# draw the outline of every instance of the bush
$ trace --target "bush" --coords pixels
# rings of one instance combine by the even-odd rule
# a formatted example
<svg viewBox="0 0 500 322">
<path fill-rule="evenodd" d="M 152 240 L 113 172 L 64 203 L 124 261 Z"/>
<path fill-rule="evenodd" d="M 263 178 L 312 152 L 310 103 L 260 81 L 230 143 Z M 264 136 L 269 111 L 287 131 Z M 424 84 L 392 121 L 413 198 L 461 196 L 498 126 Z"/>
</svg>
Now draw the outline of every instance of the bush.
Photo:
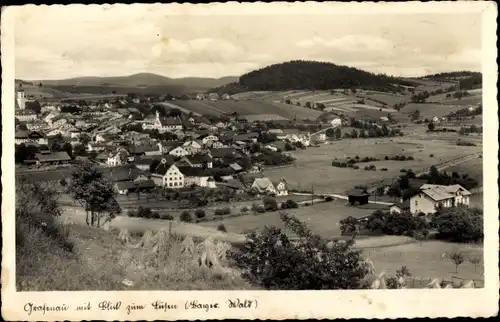
<svg viewBox="0 0 500 322">
<path fill-rule="evenodd" d="M 157 212 L 152 212 L 151 217 L 151 218 L 156 219 L 160 219 L 160 214 Z"/>
<path fill-rule="evenodd" d="M 385 160 L 389 160 L 389 157 L 387 156 L 384 157 Z"/>
<path fill-rule="evenodd" d="M 388 171 L 388 169 L 386 168 L 381 168 L 380 171 Z"/>
<path fill-rule="evenodd" d="M 437 238 L 453 242 L 478 242 L 483 240 L 483 214 L 482 210 L 477 208 L 455 207 L 440 209 L 433 217 L 432 224 L 438 231 Z"/>
<path fill-rule="evenodd" d="M 432 157 L 430 158 L 434 157 L 434 154 L 430 154 L 429 157 Z"/>
<path fill-rule="evenodd" d="M 225 233 L 227 232 L 227 230 L 224 224 L 220 224 L 217 226 L 217 230 Z"/>
<path fill-rule="evenodd" d="M 341 235 L 345 236 L 347 235 L 351 236 L 357 234 L 358 230 L 358 224 L 359 224 L 357 219 L 351 216 L 348 217 L 343 219 L 339 221 L 340 225 Z"/>
<path fill-rule="evenodd" d="M 298 203 L 293 200 L 289 199 L 281 204 L 281 209 L 291 209 L 298 208 Z"/>
<path fill-rule="evenodd" d="M 264 207 L 266 211 L 276 211 L 278 210 L 278 206 L 277 202 L 274 198 L 268 197 L 264 197 L 263 202 Z"/>
<path fill-rule="evenodd" d="M 202 209 L 197 209 L 194 214 L 195 214 L 195 217 L 198 218 L 204 218 L 206 215 L 205 211 Z"/>
<path fill-rule="evenodd" d="M 362 261 L 361 252 L 352 249 L 352 241 L 345 244 L 337 242 L 330 242 L 331 247 L 327 246 L 328 242 L 319 236 L 313 235 L 306 225 L 296 219 L 284 213 L 280 213 L 280 218 L 288 229 L 290 229 L 300 237 L 298 242 L 292 242 L 280 229 L 273 227 L 265 227 L 261 233 L 253 232 L 249 233 L 243 246 L 230 252 L 230 257 L 233 265 L 239 269 L 244 277 L 252 282 L 270 290 L 308 290 L 331 289 L 358 289 L 367 272 L 367 267 Z"/>
<path fill-rule="evenodd" d="M 412 215 L 411 213 L 405 212 L 399 214 L 395 213 L 384 212 L 377 210 L 367 218 L 366 228 L 371 231 L 391 235 L 400 235 L 412 237 L 414 236 L 415 232 L 425 230 L 429 228 L 429 224 L 424 217 L 417 217 Z"/>
<path fill-rule="evenodd" d="M 136 212 L 132 210 L 128 210 L 127 214 L 129 218 L 130 217 L 137 217 L 137 213 Z"/>
<path fill-rule="evenodd" d="M 137 213 L 137 217 L 146 218 L 151 218 L 152 214 L 152 213 L 151 209 L 147 207 L 145 208 L 144 208 L 140 206 L 138 209 Z"/>
<path fill-rule="evenodd" d="M 263 213 L 265 213 L 266 212 L 265 207 L 262 205 L 258 205 L 253 209 L 254 213 L 258 214 Z"/>
<path fill-rule="evenodd" d="M 329 196 L 328 195 L 325 199 L 325 202 L 332 202 L 333 201 L 333 197 Z"/>
<path fill-rule="evenodd" d="M 249 211 L 249 208 L 245 206 L 243 206 L 240 210 L 241 213 L 245 213 Z"/>
<path fill-rule="evenodd" d="M 192 217 L 190 213 L 191 212 L 185 211 L 183 211 L 180 216 L 180 221 L 185 222 L 192 222 Z"/>
<path fill-rule="evenodd" d="M 167 220 L 174 220 L 174 217 L 172 215 L 168 214 L 162 214 L 161 216 L 160 214 L 160 219 Z"/>
<path fill-rule="evenodd" d="M 216 216 L 220 216 L 229 214 L 231 213 L 231 209 L 228 207 L 222 207 L 224 208 L 219 208 L 215 209 L 214 213 Z"/>
</svg>

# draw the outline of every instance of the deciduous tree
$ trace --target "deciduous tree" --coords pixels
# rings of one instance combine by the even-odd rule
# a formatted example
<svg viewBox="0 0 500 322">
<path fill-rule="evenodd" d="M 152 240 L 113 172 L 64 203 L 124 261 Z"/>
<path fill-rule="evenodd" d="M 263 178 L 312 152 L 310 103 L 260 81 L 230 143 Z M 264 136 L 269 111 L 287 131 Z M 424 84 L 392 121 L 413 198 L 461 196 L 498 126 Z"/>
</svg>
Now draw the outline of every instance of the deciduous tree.
<svg viewBox="0 0 500 322">
<path fill-rule="evenodd" d="M 99 227 L 107 222 L 112 220 L 121 210 L 115 198 L 116 194 L 112 182 L 103 177 L 103 172 L 93 164 L 89 162 L 85 162 L 78 167 L 72 175 L 72 179 L 68 190 L 74 199 L 82 205 L 86 212 L 86 223 L 89 225 Z"/>
</svg>

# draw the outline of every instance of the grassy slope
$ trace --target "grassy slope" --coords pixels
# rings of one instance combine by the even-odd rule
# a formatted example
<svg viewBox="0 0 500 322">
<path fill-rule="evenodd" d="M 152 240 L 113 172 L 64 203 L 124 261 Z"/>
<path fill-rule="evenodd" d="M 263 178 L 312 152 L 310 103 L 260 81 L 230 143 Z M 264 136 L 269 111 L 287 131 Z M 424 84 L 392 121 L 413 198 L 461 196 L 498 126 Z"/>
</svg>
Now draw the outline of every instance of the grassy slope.
<svg viewBox="0 0 500 322">
<path fill-rule="evenodd" d="M 210 271 L 196 266 L 193 255 L 184 255 L 180 253 L 180 245 L 179 241 L 173 241 L 170 253 L 162 255 L 152 254 L 148 249 L 134 248 L 119 241 L 116 232 L 108 233 L 101 229 L 94 228 L 79 224 L 72 224 L 67 226 L 68 238 L 74 245 L 73 251 L 64 250 L 58 246 L 56 241 L 44 234 L 39 230 L 22 230 L 27 242 L 16 251 L 17 259 L 16 281 L 18 290 L 23 291 L 74 290 L 163 290 L 216 289 L 220 290 L 231 289 L 251 289 L 252 287 L 235 274 L 228 273 L 223 271 Z M 130 287 L 121 283 L 126 278 L 135 284 Z M 137 243 L 139 238 L 135 238 L 131 243 Z"/>
</svg>

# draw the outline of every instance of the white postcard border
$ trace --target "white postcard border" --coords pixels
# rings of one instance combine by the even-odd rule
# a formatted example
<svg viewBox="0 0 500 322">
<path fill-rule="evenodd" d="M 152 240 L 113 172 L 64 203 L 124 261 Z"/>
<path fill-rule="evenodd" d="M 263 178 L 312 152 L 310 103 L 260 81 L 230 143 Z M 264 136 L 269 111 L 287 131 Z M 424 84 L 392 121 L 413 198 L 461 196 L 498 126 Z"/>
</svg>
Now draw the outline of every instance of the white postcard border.
<svg viewBox="0 0 500 322">
<path fill-rule="evenodd" d="M 167 320 L 188 319 L 216 319 L 239 318 L 243 319 L 367 318 L 489 316 L 497 314 L 499 281 L 498 262 L 498 177 L 497 142 L 498 125 L 496 93 L 497 72 L 496 57 L 496 24 L 497 8 L 494 2 L 466 2 L 400 3 L 266 3 L 245 4 L 233 3 L 204 5 L 176 4 L 169 5 L 173 14 L 287 14 L 338 14 L 361 13 L 372 14 L 376 13 L 473 12 L 483 12 L 483 88 L 484 134 L 483 138 L 485 234 L 484 245 L 485 289 L 401 290 L 310 291 L 175 291 L 41 292 L 15 292 L 15 279 L 14 170 L 14 121 L 14 110 L 11 105 L 14 100 L 14 19 L 21 7 L 3 8 L 1 37 L 2 55 L 2 144 L 3 148 L 2 163 L 2 236 L 3 240 L 2 275 L 2 316 L 7 320 L 64 320 L 99 319 L 109 320 L 162 319 Z M 67 304 L 72 308 L 90 301 L 95 309 L 84 312 L 69 311 L 27 314 L 24 307 L 28 303 L 55 305 Z M 157 300 L 179 305 L 179 309 L 165 312 L 147 309 L 127 314 L 125 306 L 135 304 L 145 304 Z M 220 308 L 206 311 L 184 310 L 185 302 L 194 300 L 203 303 L 219 303 Z M 227 300 L 236 298 L 256 301 L 257 305 L 246 309 L 231 309 L 227 307 Z M 122 302 L 122 311 L 102 311 L 97 308 L 97 303 L 103 301 Z M 70 5 L 77 10 L 80 5 Z"/>
</svg>

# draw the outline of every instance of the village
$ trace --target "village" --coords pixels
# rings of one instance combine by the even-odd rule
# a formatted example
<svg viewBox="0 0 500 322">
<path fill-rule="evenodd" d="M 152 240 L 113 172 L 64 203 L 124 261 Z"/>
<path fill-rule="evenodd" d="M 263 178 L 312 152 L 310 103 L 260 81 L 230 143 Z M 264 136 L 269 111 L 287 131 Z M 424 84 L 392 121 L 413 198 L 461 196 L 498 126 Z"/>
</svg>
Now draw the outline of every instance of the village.
<svg viewBox="0 0 500 322">
<path fill-rule="evenodd" d="M 340 193 L 303 190 L 295 178 L 279 177 L 265 175 L 281 168 L 294 169 L 296 161 L 293 152 L 313 150 L 333 143 L 341 137 L 353 138 L 351 132 L 342 134 L 340 128 L 359 125 L 361 138 L 364 126 L 368 125 L 367 135 L 393 137 L 403 136 L 391 114 L 362 123 L 348 116 L 331 114 L 316 120 L 249 120 L 235 112 L 217 116 L 190 112 L 177 105 L 173 96 L 167 106 L 158 104 L 158 98 L 144 97 L 140 99 L 134 94 L 125 95 L 114 100 L 80 100 L 42 104 L 26 96 L 21 83 L 16 92 L 16 174 L 18 178 L 34 182 L 50 182 L 63 188 L 68 185 L 75 167 L 84 162 L 91 162 L 103 170 L 107 178 L 112 181 L 122 207 L 134 213 L 139 206 L 155 210 L 161 219 L 163 211 L 169 219 L 174 208 L 180 217 L 183 209 L 208 208 L 207 201 L 194 201 L 186 196 L 206 194 L 206 190 L 215 190 L 210 194 L 223 195 L 226 202 L 216 208 L 229 207 L 241 215 L 241 209 L 256 207 L 263 197 L 277 199 L 274 209 L 313 205 L 316 197 L 319 201 L 346 200 L 346 205 L 397 212 L 409 211 L 414 214 L 435 212 L 438 206 L 450 207 L 460 204 L 468 205 L 471 192 L 461 185 L 428 185 L 426 180 L 408 177 L 414 195 L 387 197 L 391 184 L 380 187 L 353 184 Z M 197 94 L 194 99 L 199 101 L 238 100 L 227 94 L 219 95 L 212 93 L 207 95 Z M 353 159 L 345 163 L 333 161 L 332 165 L 358 169 L 357 163 L 366 161 Z M 61 202 L 64 206 L 78 207 L 68 194 Z M 184 214 L 184 221 L 206 221 L 205 217 L 192 218 Z M 429 122 L 437 124 L 445 118 L 433 117 Z M 165 198 L 172 199 L 173 193 L 178 203 L 165 202 Z M 316 108 L 325 109 L 320 104 L 312 103 Z M 468 111 L 473 112 L 477 107 L 472 104 Z M 357 214 L 358 219 L 368 218 Z M 346 214 L 353 212 L 347 208 Z"/>
</svg>

